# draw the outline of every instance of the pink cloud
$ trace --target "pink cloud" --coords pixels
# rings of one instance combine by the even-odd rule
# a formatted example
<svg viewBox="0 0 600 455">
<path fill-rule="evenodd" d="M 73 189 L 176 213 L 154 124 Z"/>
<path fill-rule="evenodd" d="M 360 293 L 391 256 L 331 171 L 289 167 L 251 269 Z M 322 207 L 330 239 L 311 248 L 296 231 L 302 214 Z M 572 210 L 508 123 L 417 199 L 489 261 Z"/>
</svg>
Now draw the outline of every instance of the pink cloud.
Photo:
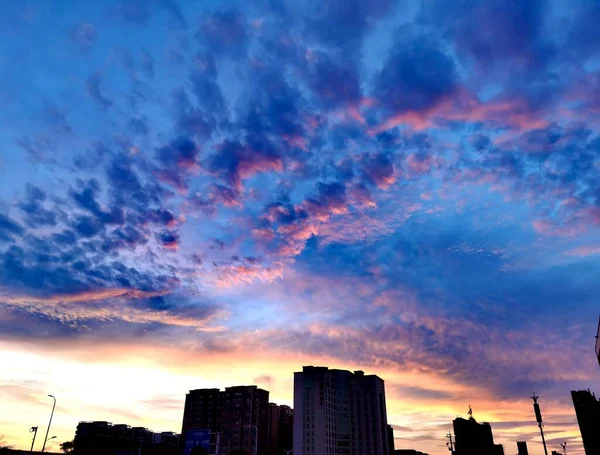
<svg viewBox="0 0 600 455">
<path fill-rule="evenodd" d="M 432 157 L 428 155 L 422 155 L 415 153 L 407 155 L 406 162 L 409 168 L 414 172 L 421 174 L 427 173 L 431 169 L 432 163 Z"/>
<path fill-rule="evenodd" d="M 586 257 L 586 256 L 599 255 L 600 253 L 600 246 L 582 246 L 567 251 L 565 254 L 569 256 Z"/>
<path fill-rule="evenodd" d="M 227 266 L 219 266 L 218 273 L 217 286 L 225 288 L 242 285 L 250 284 L 256 281 L 267 282 L 272 282 L 283 277 L 283 265 L 278 265 L 265 267 L 260 264 L 234 264 Z"/>
<path fill-rule="evenodd" d="M 531 110 L 525 100 L 516 99 L 504 100 L 499 99 L 483 103 L 464 89 L 461 89 L 455 98 L 447 97 L 434 106 L 423 111 L 407 111 L 395 114 L 379 125 L 369 130 L 369 134 L 374 135 L 405 124 L 415 130 L 423 130 L 437 126 L 436 120 L 445 120 L 475 122 L 492 122 L 508 126 L 521 131 L 543 128 L 548 126 L 550 122 Z"/>
<path fill-rule="evenodd" d="M 369 208 L 376 208 L 377 206 L 376 202 L 374 201 L 370 192 L 364 185 L 355 185 L 350 188 L 348 192 L 349 198 L 350 203 L 358 207 Z"/>
<path fill-rule="evenodd" d="M 267 240 L 271 240 L 275 237 L 275 232 L 269 227 L 264 227 L 266 228 L 261 228 L 253 229 L 252 232 L 253 237 L 257 239 Z"/>
<path fill-rule="evenodd" d="M 539 219 L 532 221 L 533 228 L 537 234 L 548 236 L 567 237 L 572 237 L 585 231 L 585 226 L 581 225 L 566 226 L 562 225 L 558 225 L 548 220 L 544 219 Z"/>
<path fill-rule="evenodd" d="M 211 332 L 225 330 L 221 327 L 212 325 L 213 320 L 224 317 L 225 313 L 217 311 L 210 315 L 202 314 L 196 315 L 183 309 L 180 313 L 171 312 L 139 307 L 131 303 L 135 300 L 166 295 L 170 292 L 165 290 L 152 292 L 116 288 L 65 295 L 58 295 L 47 297 L 41 297 L 22 295 L 0 295 L 0 299 L 4 304 L 16 307 L 28 312 L 43 314 L 51 318 L 60 320 L 67 324 L 73 324 L 91 319 L 103 321 L 120 320 L 133 323 L 147 323 L 156 322 L 174 326 L 191 327 L 199 331 Z"/>
<path fill-rule="evenodd" d="M 296 147 L 304 151 L 308 151 L 308 139 L 302 136 L 298 135 L 284 135 L 282 137 L 283 141 L 287 143 L 288 146 Z"/>
</svg>

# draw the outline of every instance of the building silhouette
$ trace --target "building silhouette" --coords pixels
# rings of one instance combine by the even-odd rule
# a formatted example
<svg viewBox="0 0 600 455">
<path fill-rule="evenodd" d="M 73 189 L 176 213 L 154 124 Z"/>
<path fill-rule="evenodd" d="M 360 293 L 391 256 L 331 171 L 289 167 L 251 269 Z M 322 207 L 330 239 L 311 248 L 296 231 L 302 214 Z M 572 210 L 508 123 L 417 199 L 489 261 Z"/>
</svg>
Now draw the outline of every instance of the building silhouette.
<svg viewBox="0 0 600 455">
<path fill-rule="evenodd" d="M 596 399 L 595 395 L 588 390 L 582 390 L 578 391 L 571 391 L 572 398 L 583 443 L 586 455 L 600 454 L 600 402 Z"/>
<path fill-rule="evenodd" d="M 250 455 L 262 454 L 267 452 L 269 444 L 269 392 L 254 385 L 229 387 L 222 391 L 218 389 L 205 389 L 191 390 L 186 396 L 182 428 L 182 437 L 184 441 L 189 431 L 210 430 L 212 434 L 211 443 L 211 452 L 220 455 L 225 455 L 230 451 L 236 449 L 243 449 Z"/>
<path fill-rule="evenodd" d="M 552 450 L 551 455 L 565 455 L 555 450 Z"/>
<path fill-rule="evenodd" d="M 214 432 L 221 428 L 221 393 L 219 389 L 214 388 L 212 389 L 203 389 L 191 390 L 186 396 L 182 428 L 182 434 L 185 438 L 187 431 L 210 429 Z"/>
<path fill-rule="evenodd" d="M 525 441 L 518 441 L 517 444 L 518 454 L 516 455 L 529 455 L 527 444 L 527 442 Z"/>
<path fill-rule="evenodd" d="M 597 360 L 600 366 L 600 317 L 599 320 L 597 328 L 597 334 L 595 337 L 595 351 Z"/>
<path fill-rule="evenodd" d="M 398 449 L 394 450 L 393 455 L 428 455 L 428 454 L 412 449 Z"/>
<path fill-rule="evenodd" d="M 457 418 L 453 421 L 453 425 L 455 436 L 455 448 L 454 455 L 504 455 L 504 451 L 502 445 L 498 444 L 494 444 L 491 427 L 489 423 L 479 423 L 471 416 L 469 419 Z"/>
<path fill-rule="evenodd" d="M 268 446 L 267 455 L 285 455 L 287 451 L 291 451 L 293 447 L 293 410 L 289 406 L 283 405 L 278 405 L 274 403 L 269 403 L 269 415 L 268 440 Z"/>
<path fill-rule="evenodd" d="M 390 425 L 388 425 L 387 428 L 388 441 L 389 453 L 392 454 L 394 453 L 395 445 L 393 427 Z"/>
<path fill-rule="evenodd" d="M 303 371 L 294 373 L 294 455 L 390 455 L 384 381 L 376 375 L 366 375 L 361 371 L 352 372 L 324 367 L 304 366 Z"/>
<path fill-rule="evenodd" d="M 74 442 L 74 454 L 80 455 L 133 455 L 138 454 L 140 450 L 149 455 L 177 455 L 181 452 L 179 435 L 172 432 L 156 433 L 142 427 L 134 427 L 124 424 L 114 424 L 104 421 L 94 421 L 90 422 L 80 422 L 77 427 Z"/>
</svg>

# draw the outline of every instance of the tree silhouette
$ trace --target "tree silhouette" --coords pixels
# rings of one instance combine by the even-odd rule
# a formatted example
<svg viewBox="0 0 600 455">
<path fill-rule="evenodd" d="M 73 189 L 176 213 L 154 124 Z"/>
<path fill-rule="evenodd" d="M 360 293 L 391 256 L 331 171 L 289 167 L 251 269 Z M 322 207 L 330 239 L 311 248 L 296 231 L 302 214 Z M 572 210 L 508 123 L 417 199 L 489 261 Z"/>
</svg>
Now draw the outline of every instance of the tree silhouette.
<svg viewBox="0 0 600 455">
<path fill-rule="evenodd" d="M 64 454 L 68 454 L 73 453 L 75 446 L 74 441 L 67 441 L 60 444 L 60 448 L 63 452 Z"/>
<path fill-rule="evenodd" d="M 7 454 L 11 452 L 12 448 L 12 446 L 7 444 L 5 440 L 4 441 L 4 436 L 0 436 L 0 454 Z"/>
</svg>

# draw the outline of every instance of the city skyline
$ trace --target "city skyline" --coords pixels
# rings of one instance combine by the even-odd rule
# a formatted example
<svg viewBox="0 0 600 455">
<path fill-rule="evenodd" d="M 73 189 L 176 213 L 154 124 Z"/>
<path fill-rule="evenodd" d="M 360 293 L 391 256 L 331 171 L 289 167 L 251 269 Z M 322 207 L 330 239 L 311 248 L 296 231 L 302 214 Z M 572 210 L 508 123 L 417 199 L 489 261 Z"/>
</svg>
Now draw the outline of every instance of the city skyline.
<svg viewBox="0 0 600 455">
<path fill-rule="evenodd" d="M 98 419 L 90 419 L 78 420 L 78 429 L 80 424 L 93 423 L 107 423 L 116 427 L 126 427 L 130 428 L 137 427 L 142 430 L 149 430 L 156 434 L 176 434 L 180 441 L 180 446 L 182 450 L 186 443 L 186 433 L 189 431 L 196 431 L 201 429 L 205 430 L 212 431 L 214 436 L 219 431 L 222 435 L 224 431 L 228 431 L 221 427 L 221 423 L 215 425 L 204 422 L 207 417 L 203 414 L 202 420 L 204 423 L 198 425 L 198 422 L 190 424 L 190 422 L 186 423 L 186 415 L 188 411 L 188 398 L 194 394 L 200 392 L 204 397 L 217 398 L 217 396 L 226 396 L 231 395 L 231 398 L 238 391 L 244 391 L 243 394 L 248 393 L 243 390 L 257 390 L 267 394 L 264 403 L 268 405 L 264 407 L 270 409 L 273 406 L 291 409 L 293 413 L 294 407 L 281 403 L 275 403 L 271 401 L 269 396 L 270 392 L 269 390 L 264 390 L 255 384 L 251 385 L 237 385 L 226 386 L 223 391 L 218 388 L 210 387 L 190 390 L 185 396 L 179 417 L 181 422 L 182 415 L 183 417 L 183 427 L 181 432 L 161 429 L 163 430 L 156 431 L 156 429 L 148 428 L 143 426 L 137 425 L 133 422 L 126 423 L 119 421 L 112 422 L 113 419 L 100 420 Z M 385 392 L 383 388 L 384 381 L 376 375 L 370 375 L 364 376 L 364 372 L 359 370 L 354 371 L 354 372 L 346 370 L 321 366 L 304 366 L 302 372 L 294 372 L 294 383 L 297 379 L 296 376 L 305 373 L 311 374 L 313 371 L 318 374 L 319 372 L 328 371 L 334 374 L 333 378 L 336 378 L 335 374 L 349 375 L 348 378 L 352 377 L 351 381 L 356 380 L 362 381 L 364 379 L 370 381 L 374 380 L 380 382 L 381 386 L 375 386 L 374 390 L 380 387 L 383 394 L 384 403 L 386 403 Z M 545 426 L 545 432 L 547 433 L 546 440 L 548 451 L 555 452 L 554 447 L 559 447 L 570 442 L 569 449 L 574 451 L 574 453 L 578 453 L 579 445 L 584 446 L 581 443 L 580 431 L 582 423 L 578 422 L 579 426 L 575 437 L 565 435 L 561 430 L 562 438 L 557 436 L 554 430 L 549 431 Z M 463 425 L 470 421 L 474 423 L 475 427 L 480 427 L 488 429 L 489 436 L 484 436 L 481 441 L 485 441 L 487 437 L 491 438 L 493 427 L 490 431 L 490 422 L 481 420 L 478 425 L 474 419 L 472 406 L 470 404 L 468 411 L 465 416 L 469 419 L 464 418 L 464 416 L 456 415 L 456 418 L 449 424 L 453 439 L 452 440 L 452 447 L 456 449 L 461 447 L 461 437 L 458 438 L 458 447 L 456 437 L 457 431 L 456 422 L 458 421 L 463 422 Z M 596 420 L 597 414 L 597 404 L 593 403 L 598 403 L 592 393 L 589 391 L 571 391 L 574 408 L 573 412 L 579 417 L 579 410 L 575 402 L 575 396 L 581 396 L 583 393 L 587 400 L 588 395 L 592 401 L 593 410 L 588 408 L 591 414 L 585 424 L 588 432 L 588 438 L 590 437 L 597 439 L 596 435 L 593 432 L 589 435 L 589 425 L 593 425 Z M 422 441 L 408 438 L 406 439 L 394 437 L 394 442 L 396 450 L 416 451 L 421 452 L 413 447 L 408 447 L 407 444 L 418 445 L 422 443 Z M 515 437 L 523 439 L 526 438 L 530 438 L 525 441 L 525 444 L 531 444 L 538 447 L 541 454 L 542 452 L 542 443 L 536 444 L 536 440 L 537 432 L 533 433 L 529 432 L 521 432 Z M 517 440 L 506 440 L 502 443 L 501 441 L 496 441 L 496 447 L 503 448 L 504 451 L 498 453 L 507 453 L 511 451 L 513 445 L 518 444 Z M 262 426 L 263 431 L 268 427 L 270 433 L 271 424 L 270 420 L 270 415 L 269 413 L 258 427 Z M 58 447 L 63 441 L 56 436 L 48 437 L 47 443 L 53 443 Z M 386 426 L 391 428 L 395 431 L 399 429 L 399 426 L 392 424 L 390 426 L 385 418 L 381 423 L 384 431 Z M 480 436 L 475 433 L 467 438 L 474 438 L 473 442 L 475 448 L 480 442 Z M 419 431 L 419 428 L 400 427 L 401 430 L 410 432 Z M 264 447 L 268 446 L 268 443 L 263 434 L 263 438 L 258 439 L 257 441 L 263 441 L 259 447 L 262 447 L 264 442 Z M 527 420 L 523 421 L 524 424 L 531 423 L 531 424 L 535 426 L 535 412 L 533 412 L 533 419 L 530 423 Z M 339 383 L 343 385 L 344 381 L 342 378 L 338 378 L 333 381 L 333 383 L 341 382 Z M 347 386 L 346 384 L 346 388 L 342 387 L 341 393 L 348 393 Z M 359 411 L 359 415 L 363 413 L 352 405 L 353 412 Z M 505 422 L 492 422 L 493 426 L 499 424 L 501 425 Z M 303 390 L 302 383 L 300 381 L 298 390 Z M 555 433 L 555 437 L 548 438 L 548 433 L 551 435 Z M 231 411 L 228 411 L 222 416 L 229 415 Z M 214 447 L 216 439 L 213 438 L 212 444 Z M 550 427 L 561 426 L 559 425 L 553 425 L 551 422 Z M 223 447 L 223 438 L 221 438 L 221 447 Z M 448 442 L 445 446 L 449 452 Z M 457 452 L 457 455 L 462 455 L 463 452 Z M 300 420 L 300 428 L 302 425 L 303 420 Z M 449 432 L 444 436 L 448 439 Z M 443 423 L 442 425 L 437 425 L 437 427 L 444 427 Z M 338 393 L 341 391 L 334 390 L 334 393 Z M 7 441 L 0 441 L 7 445 Z M 472 453 L 470 452 L 465 452 L 465 455 Z M 52 434 L 57 432 L 53 429 Z M 8 446 L 14 447 L 13 443 Z M 465 436 L 463 435 L 462 440 L 464 441 Z M 252 437 L 250 437 L 250 444 L 252 441 Z M 66 441 L 70 441 L 71 439 L 67 438 Z M 442 447 L 438 443 L 437 447 Z M 209 408 L 213 408 L 212 404 Z M 536 453 L 535 449 L 532 453 Z M 231 449 L 235 448 L 235 444 L 232 448 Z M 384 416 L 386 414 L 384 409 Z M 364 386 L 360 386 L 361 389 Z M 224 405 L 218 405 L 219 407 Z M 592 420 L 589 420 L 590 416 Z M 545 420 L 544 425 L 546 425 Z"/>
<path fill-rule="evenodd" d="M 516 441 L 527 441 L 530 455 L 543 454 L 530 396 L 539 394 L 549 452 L 568 440 L 568 455 L 584 455 L 570 390 L 600 391 L 600 375 L 594 337 L 598 332 L 600 279 L 600 3 L 589 0 L 460 0 L 96 0 L 92 1 L 0 0 L 0 256 L 0 433 L 6 442 L 28 450 L 33 426 L 38 426 L 40 447 L 56 396 L 48 451 L 71 438 L 79 419 L 121 421 L 161 431 L 179 431 L 184 397 L 192 389 L 257 384 L 277 403 L 293 406 L 293 375 L 303 364 L 370 373 L 385 379 L 388 424 L 393 425 L 398 447 L 441 455 L 452 420 L 472 409 L 478 421 L 492 424 L 495 442 L 516 453 Z"/>
</svg>

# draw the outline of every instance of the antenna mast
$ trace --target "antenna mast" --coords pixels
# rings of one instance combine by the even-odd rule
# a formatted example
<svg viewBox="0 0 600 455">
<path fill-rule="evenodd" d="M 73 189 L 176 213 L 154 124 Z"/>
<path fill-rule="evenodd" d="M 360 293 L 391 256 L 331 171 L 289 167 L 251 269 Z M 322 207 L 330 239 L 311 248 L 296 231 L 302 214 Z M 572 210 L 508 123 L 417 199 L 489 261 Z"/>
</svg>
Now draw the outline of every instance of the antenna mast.
<svg viewBox="0 0 600 455">
<path fill-rule="evenodd" d="M 537 401 L 539 397 L 535 395 L 535 391 L 532 397 L 529 397 L 533 400 L 534 404 L 534 410 L 536 418 L 540 431 L 542 439 L 545 455 L 548 455 L 543 428 L 543 422 L 540 407 Z"/>
</svg>

